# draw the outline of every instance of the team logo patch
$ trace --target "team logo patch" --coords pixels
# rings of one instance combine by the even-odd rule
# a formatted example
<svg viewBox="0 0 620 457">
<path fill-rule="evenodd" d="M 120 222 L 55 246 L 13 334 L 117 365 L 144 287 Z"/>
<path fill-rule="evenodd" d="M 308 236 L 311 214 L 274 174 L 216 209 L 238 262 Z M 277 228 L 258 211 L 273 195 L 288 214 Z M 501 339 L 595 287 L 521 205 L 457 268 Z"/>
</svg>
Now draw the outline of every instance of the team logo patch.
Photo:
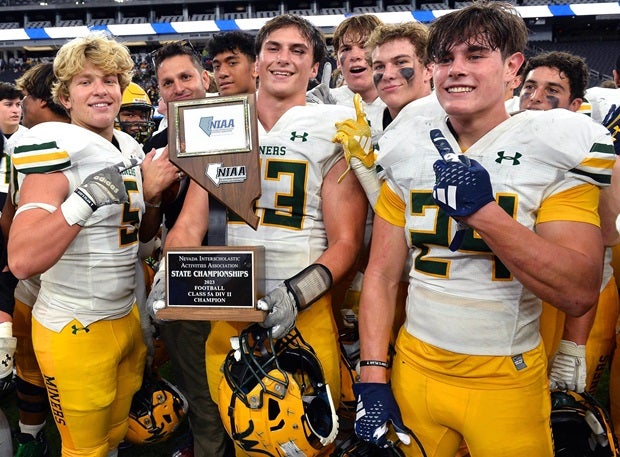
<svg viewBox="0 0 620 457">
<path fill-rule="evenodd" d="M 519 159 L 522 157 L 522 153 L 516 152 L 511 157 L 510 155 L 506 155 L 505 151 L 499 151 L 498 153 L 497 151 L 498 158 L 494 160 L 496 161 L 495 162 L 502 164 L 504 160 L 511 161 L 513 166 L 519 165 L 520 163 Z"/>
<path fill-rule="evenodd" d="M 301 142 L 307 142 L 308 140 L 307 138 L 309 134 L 306 132 L 301 133 L 303 134 L 298 134 L 297 131 L 292 131 L 291 134 L 290 140 L 294 142 L 294 141 L 301 140 Z"/>
<path fill-rule="evenodd" d="M 83 331 L 86 333 L 90 332 L 90 329 L 87 327 L 77 327 L 77 325 L 73 324 L 71 328 L 72 330 L 72 334 L 76 335 L 78 332 Z"/>
</svg>

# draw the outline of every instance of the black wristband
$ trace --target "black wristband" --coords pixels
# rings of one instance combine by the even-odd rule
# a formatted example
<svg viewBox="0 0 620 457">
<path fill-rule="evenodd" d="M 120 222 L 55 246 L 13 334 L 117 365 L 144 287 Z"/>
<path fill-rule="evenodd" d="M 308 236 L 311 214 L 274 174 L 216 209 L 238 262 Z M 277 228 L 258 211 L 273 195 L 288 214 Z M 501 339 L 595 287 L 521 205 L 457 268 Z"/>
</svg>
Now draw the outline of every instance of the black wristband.
<svg viewBox="0 0 620 457">
<path fill-rule="evenodd" d="M 360 363 L 360 367 L 369 366 L 375 366 L 382 367 L 387 369 L 390 368 L 390 364 L 388 362 L 377 360 L 361 360 Z"/>
<path fill-rule="evenodd" d="M 83 190 L 78 187 L 79 188 L 76 188 L 74 192 L 82 198 L 90 207 L 93 211 L 96 211 L 98 207 L 92 200 L 89 195 L 86 194 Z"/>
</svg>

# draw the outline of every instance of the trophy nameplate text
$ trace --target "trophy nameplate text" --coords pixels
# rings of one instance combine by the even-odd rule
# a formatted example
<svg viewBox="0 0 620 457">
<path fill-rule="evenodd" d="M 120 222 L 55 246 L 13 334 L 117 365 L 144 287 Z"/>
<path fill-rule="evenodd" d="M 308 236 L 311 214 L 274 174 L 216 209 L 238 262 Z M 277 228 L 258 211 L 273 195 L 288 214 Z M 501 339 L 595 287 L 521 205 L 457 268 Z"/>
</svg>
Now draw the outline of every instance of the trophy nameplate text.
<svg viewBox="0 0 620 457">
<path fill-rule="evenodd" d="M 157 312 L 157 317 L 162 319 L 205 320 L 223 320 L 257 322 L 263 321 L 265 316 L 264 312 L 256 309 L 255 304 L 258 298 L 264 294 L 264 247 L 260 246 L 244 247 L 218 246 L 206 246 L 197 248 L 172 248 L 166 251 L 166 307 Z"/>
</svg>

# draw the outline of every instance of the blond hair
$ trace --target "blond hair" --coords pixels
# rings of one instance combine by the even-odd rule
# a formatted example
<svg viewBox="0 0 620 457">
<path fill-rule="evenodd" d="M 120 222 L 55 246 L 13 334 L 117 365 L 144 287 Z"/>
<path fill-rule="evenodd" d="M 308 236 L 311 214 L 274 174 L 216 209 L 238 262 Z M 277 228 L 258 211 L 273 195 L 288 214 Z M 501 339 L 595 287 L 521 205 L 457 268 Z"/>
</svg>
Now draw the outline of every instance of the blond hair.
<svg viewBox="0 0 620 457">
<path fill-rule="evenodd" d="M 58 52 L 54 60 L 53 67 L 56 80 L 52 88 L 53 101 L 60 104 L 60 98 L 69 98 L 69 85 L 74 76 L 83 71 L 88 62 L 105 73 L 117 75 L 122 94 L 131 81 L 134 63 L 127 47 L 113 39 L 107 32 L 92 32 L 85 36 L 76 38 L 63 45 Z"/>
</svg>

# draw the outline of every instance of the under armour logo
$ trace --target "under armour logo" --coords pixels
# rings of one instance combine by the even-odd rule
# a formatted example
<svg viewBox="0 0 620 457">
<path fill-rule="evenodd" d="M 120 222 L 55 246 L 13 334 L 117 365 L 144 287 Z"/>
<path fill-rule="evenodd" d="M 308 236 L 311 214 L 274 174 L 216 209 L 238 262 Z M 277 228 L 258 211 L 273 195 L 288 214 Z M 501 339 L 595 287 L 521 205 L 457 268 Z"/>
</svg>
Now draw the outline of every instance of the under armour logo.
<svg viewBox="0 0 620 457">
<path fill-rule="evenodd" d="M 87 333 L 91 330 L 87 327 L 78 327 L 74 324 L 71 328 L 72 328 L 72 334 L 76 335 L 79 331 L 83 331 L 86 333 Z"/>
<path fill-rule="evenodd" d="M 296 131 L 292 131 L 291 134 L 290 140 L 292 141 L 296 141 L 297 139 L 301 139 L 302 142 L 306 142 L 307 141 L 308 133 L 304 131 L 302 135 L 298 135 Z"/>
<path fill-rule="evenodd" d="M 512 165 L 519 165 L 520 163 L 519 159 L 522 157 L 522 153 L 516 152 L 514 156 L 510 156 L 506 155 L 504 151 L 500 151 L 497 153 L 498 157 L 495 161 L 496 162 L 501 164 L 503 160 L 510 160 L 512 161 Z"/>
<path fill-rule="evenodd" d="M 5 354 L 5 356 L 1 362 L 0 360 L 0 364 L 1 364 L 6 367 L 10 366 L 11 364 L 12 357 L 8 354 Z"/>
</svg>

